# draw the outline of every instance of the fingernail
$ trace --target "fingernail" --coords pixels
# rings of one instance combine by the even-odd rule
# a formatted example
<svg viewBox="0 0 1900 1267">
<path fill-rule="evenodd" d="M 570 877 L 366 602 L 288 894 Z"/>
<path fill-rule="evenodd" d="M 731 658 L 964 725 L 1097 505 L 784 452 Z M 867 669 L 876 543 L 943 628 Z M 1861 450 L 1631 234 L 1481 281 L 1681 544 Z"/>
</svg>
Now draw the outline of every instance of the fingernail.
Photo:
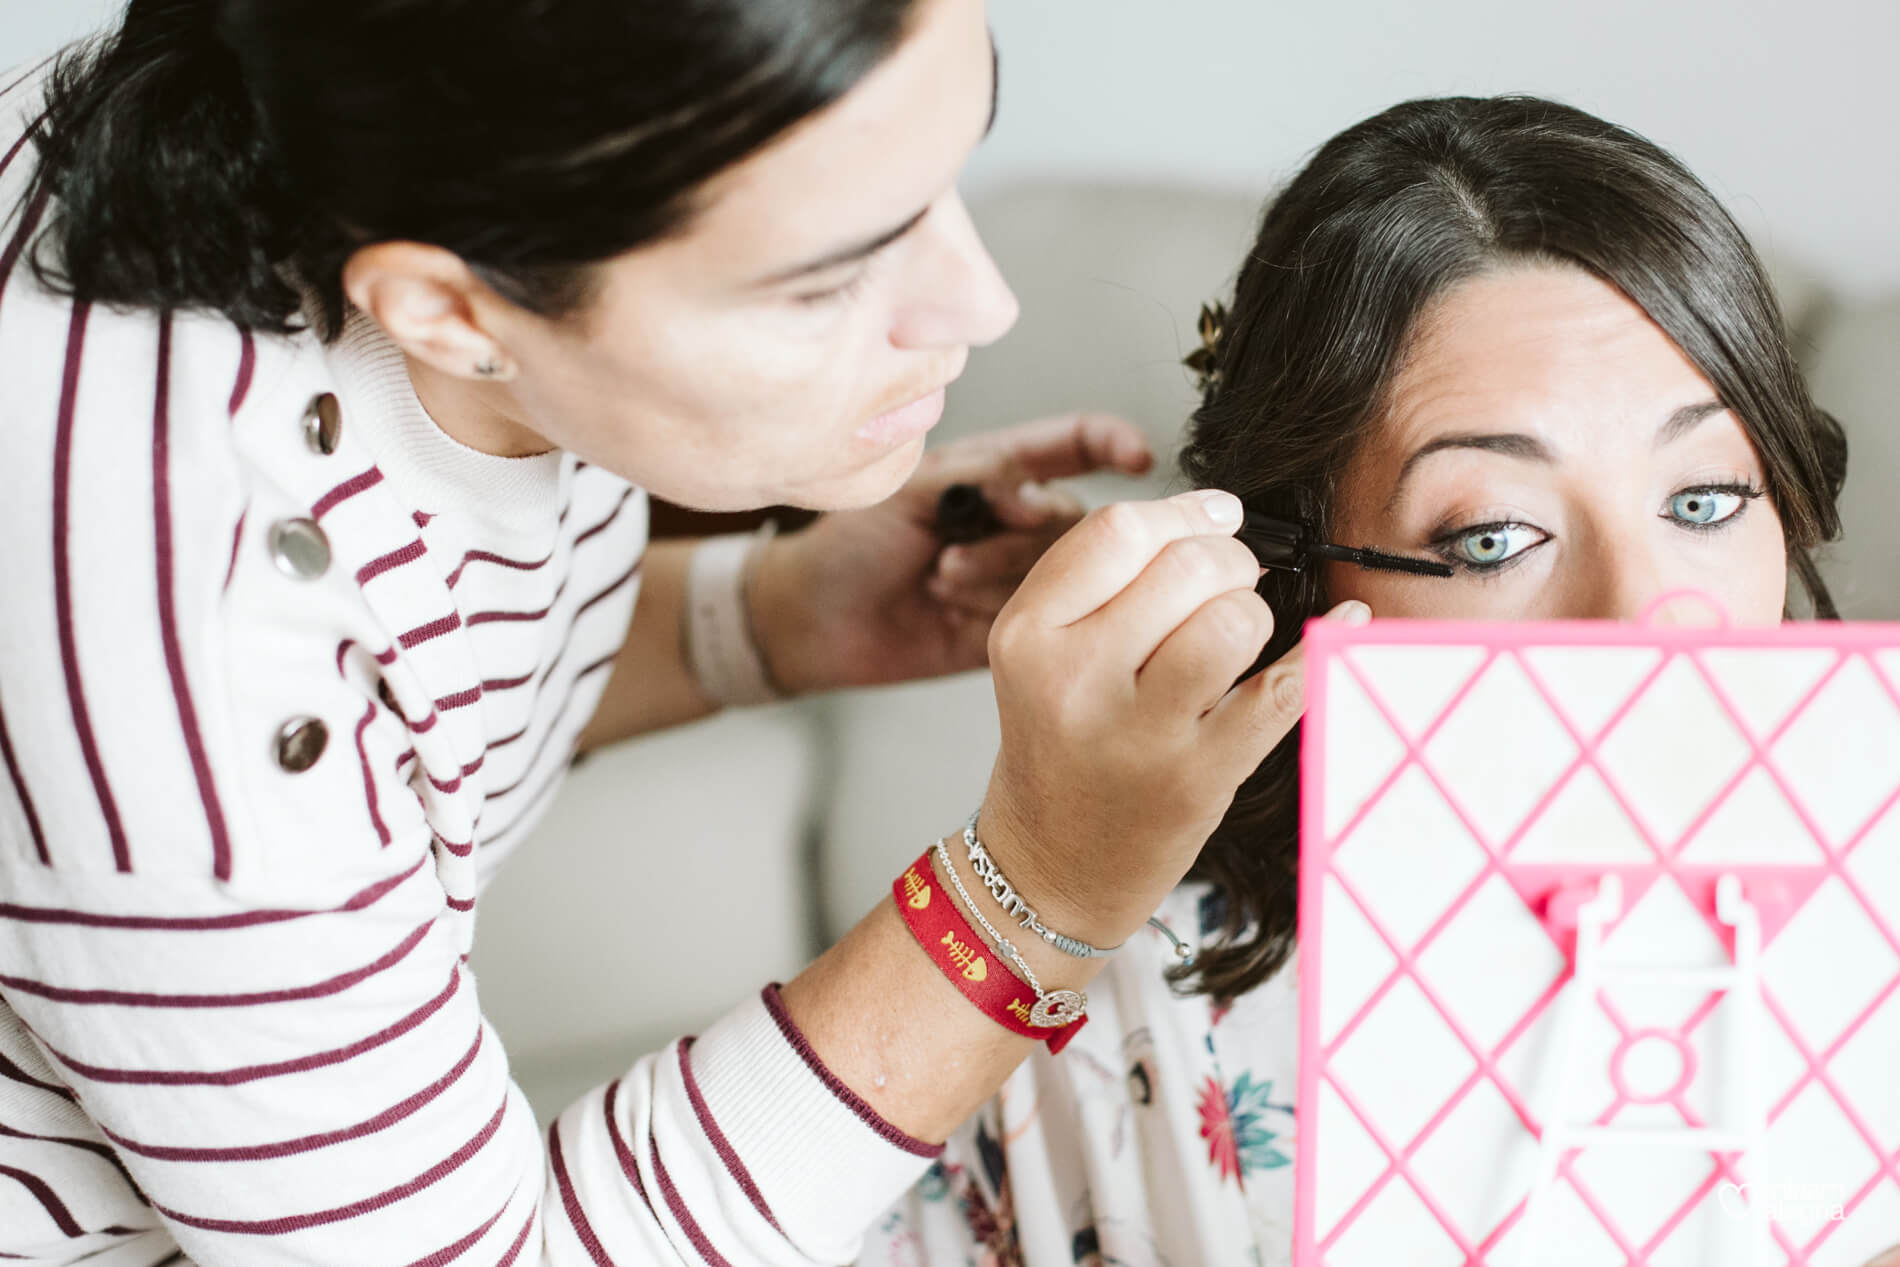
<svg viewBox="0 0 1900 1267">
<path fill-rule="evenodd" d="M 1042 511 L 1049 510 L 1051 503 L 1051 495 L 1045 486 L 1035 481 L 1027 481 L 1020 485 L 1016 491 L 1017 498 L 1025 506 L 1033 510 Z"/>
<path fill-rule="evenodd" d="M 1363 626 L 1370 622 L 1372 614 L 1368 605 L 1358 600 L 1348 600 L 1338 605 L 1328 613 L 1326 619 L 1351 626 Z"/>
<path fill-rule="evenodd" d="M 939 559 L 938 572 L 941 577 L 953 577 L 967 571 L 969 566 L 969 557 L 967 552 L 959 547 L 950 547 L 943 551 Z"/>
<path fill-rule="evenodd" d="M 1233 494 L 1220 490 L 1199 490 L 1184 496 L 1193 499 L 1216 526 L 1226 529 L 1238 527 L 1242 522 L 1244 514 L 1241 502 Z"/>
</svg>

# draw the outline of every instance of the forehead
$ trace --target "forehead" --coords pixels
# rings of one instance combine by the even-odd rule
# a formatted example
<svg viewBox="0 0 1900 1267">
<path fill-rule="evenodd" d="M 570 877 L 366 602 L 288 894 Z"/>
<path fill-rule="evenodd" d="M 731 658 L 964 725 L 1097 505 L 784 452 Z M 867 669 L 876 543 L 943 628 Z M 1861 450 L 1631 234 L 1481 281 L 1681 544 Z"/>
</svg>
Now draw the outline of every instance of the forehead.
<svg viewBox="0 0 1900 1267">
<path fill-rule="evenodd" d="M 710 182 L 684 242 L 722 272 L 757 275 L 889 230 L 918 213 L 948 189 L 988 125 L 993 97 L 993 52 L 983 0 L 918 0 L 899 47 L 840 99 Z"/>
<path fill-rule="evenodd" d="M 1544 435 L 1553 445 L 1600 443 L 1607 431 L 1633 425 L 1647 438 L 1672 408 L 1716 394 L 1696 366 L 1637 304 L 1608 283 L 1576 268 L 1529 264 L 1484 274 L 1454 288 L 1426 310 L 1394 381 L 1386 430 L 1409 449 L 1449 430 L 1507 429 Z"/>
</svg>

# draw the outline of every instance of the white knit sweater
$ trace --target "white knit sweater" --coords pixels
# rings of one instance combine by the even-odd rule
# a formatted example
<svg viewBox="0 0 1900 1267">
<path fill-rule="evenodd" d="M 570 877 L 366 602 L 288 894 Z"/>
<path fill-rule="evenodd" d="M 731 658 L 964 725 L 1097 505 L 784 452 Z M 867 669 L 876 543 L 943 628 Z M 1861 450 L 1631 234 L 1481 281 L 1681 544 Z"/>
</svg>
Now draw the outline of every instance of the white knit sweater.
<svg viewBox="0 0 1900 1267">
<path fill-rule="evenodd" d="M 120 1265 L 833 1263 L 854 1257 L 864 1230 L 938 1152 L 890 1127 L 826 1071 L 767 988 L 709 1030 L 645 1058 L 567 1111 L 544 1141 L 515 1085 L 466 963 L 481 887 L 553 797 L 633 614 L 647 525 L 644 493 L 566 456 L 500 459 L 461 447 L 433 425 L 411 391 L 400 354 L 363 319 L 327 349 L 313 337 L 252 338 L 216 318 L 79 306 L 41 289 L 23 253 L 48 208 L 22 205 L 41 107 L 38 75 L 0 77 L 0 714 L 0 1260 Z M 306 409 L 327 392 L 343 425 L 332 452 L 306 435 Z"/>
</svg>

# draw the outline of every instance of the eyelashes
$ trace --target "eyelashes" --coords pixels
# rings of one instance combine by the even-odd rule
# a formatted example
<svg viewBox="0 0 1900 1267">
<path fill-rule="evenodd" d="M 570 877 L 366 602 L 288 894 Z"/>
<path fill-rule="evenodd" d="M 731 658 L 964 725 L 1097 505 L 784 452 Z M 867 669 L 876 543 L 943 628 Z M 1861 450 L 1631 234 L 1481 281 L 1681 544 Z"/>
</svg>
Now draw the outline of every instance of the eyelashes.
<svg viewBox="0 0 1900 1267">
<path fill-rule="evenodd" d="M 846 303 L 855 298 L 864 290 L 869 278 L 869 268 L 862 268 L 849 280 L 839 285 L 821 290 L 799 294 L 792 297 L 795 303 L 802 307 L 821 307 L 829 305 Z"/>
<path fill-rule="evenodd" d="M 851 277 L 839 284 L 813 291 L 797 294 L 792 297 L 794 303 L 801 308 L 820 308 L 833 305 L 844 305 L 860 296 L 870 282 L 881 254 L 866 257 L 857 267 Z"/>
<path fill-rule="evenodd" d="M 1498 575 L 1552 539 L 1550 533 L 1520 520 L 1500 518 L 1486 522 L 1472 523 L 1435 530 L 1428 544 L 1433 553 L 1463 573 L 1480 578 Z M 1765 495 L 1765 490 L 1750 481 L 1698 484 L 1673 493 L 1657 516 L 1686 531 L 1705 534 L 1721 531 L 1742 518 L 1751 504 Z"/>
</svg>

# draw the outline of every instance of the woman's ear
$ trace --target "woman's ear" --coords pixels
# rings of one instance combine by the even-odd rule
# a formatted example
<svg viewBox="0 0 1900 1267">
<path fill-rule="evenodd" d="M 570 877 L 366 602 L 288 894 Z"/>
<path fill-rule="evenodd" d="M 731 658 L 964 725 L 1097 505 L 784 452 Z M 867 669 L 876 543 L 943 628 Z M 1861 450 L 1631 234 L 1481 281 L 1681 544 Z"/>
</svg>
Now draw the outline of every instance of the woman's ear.
<svg viewBox="0 0 1900 1267">
<path fill-rule="evenodd" d="M 374 319 L 405 354 L 452 378 L 501 383 L 514 377 L 517 368 L 497 335 L 488 328 L 481 314 L 493 306 L 481 301 L 493 294 L 460 257 L 441 248 L 410 242 L 382 242 L 358 249 L 346 262 L 342 277 L 344 290 L 353 305 Z"/>
</svg>

